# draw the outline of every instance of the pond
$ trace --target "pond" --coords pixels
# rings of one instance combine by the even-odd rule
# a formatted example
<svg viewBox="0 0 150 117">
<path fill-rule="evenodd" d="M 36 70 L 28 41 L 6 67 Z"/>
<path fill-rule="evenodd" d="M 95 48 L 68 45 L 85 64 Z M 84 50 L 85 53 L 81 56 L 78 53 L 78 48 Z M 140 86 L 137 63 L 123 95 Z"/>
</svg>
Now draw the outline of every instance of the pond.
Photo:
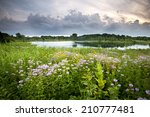
<svg viewBox="0 0 150 117">
<path fill-rule="evenodd" d="M 107 43 L 91 42 L 77 41 L 79 42 L 69 41 L 64 41 L 50 42 L 36 41 L 34 42 L 30 42 L 34 45 L 36 45 L 42 47 L 68 47 L 66 48 L 72 47 L 87 48 L 104 48 L 113 49 L 115 48 L 120 50 L 131 49 L 149 49 L 150 47 L 150 45 L 145 45 L 137 44 L 131 45 L 133 44 L 118 43 L 109 43 L 111 42 Z"/>
</svg>

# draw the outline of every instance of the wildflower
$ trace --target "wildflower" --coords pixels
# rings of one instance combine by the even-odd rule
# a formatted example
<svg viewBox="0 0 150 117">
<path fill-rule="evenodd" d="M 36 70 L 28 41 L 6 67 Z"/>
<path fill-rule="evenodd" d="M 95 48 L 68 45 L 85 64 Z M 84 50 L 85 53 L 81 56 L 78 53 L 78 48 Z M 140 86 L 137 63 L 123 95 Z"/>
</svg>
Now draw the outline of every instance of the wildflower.
<svg viewBox="0 0 150 117">
<path fill-rule="evenodd" d="M 122 78 L 124 75 L 125 74 L 121 74 Z"/>
<path fill-rule="evenodd" d="M 78 68 L 76 67 L 71 68 L 74 69 L 74 70 Z"/>
<path fill-rule="evenodd" d="M 48 69 L 50 67 L 48 65 L 44 64 L 40 66 L 38 66 L 38 69 Z"/>
<path fill-rule="evenodd" d="M 88 68 L 88 66 L 85 66 L 85 68 Z"/>
<path fill-rule="evenodd" d="M 129 90 L 127 87 L 126 91 L 128 92 Z"/>
<path fill-rule="evenodd" d="M 32 60 L 28 60 L 28 64 L 32 64 L 34 62 Z"/>
<path fill-rule="evenodd" d="M 140 97 L 136 100 L 148 100 L 146 98 L 142 98 Z"/>
<path fill-rule="evenodd" d="M 20 76 L 24 76 L 24 74 L 20 74 Z"/>
<path fill-rule="evenodd" d="M 19 73 L 23 72 L 23 70 L 20 70 Z"/>
<path fill-rule="evenodd" d="M 62 75 L 58 75 L 58 77 L 62 77 Z"/>
<path fill-rule="evenodd" d="M 65 69 L 69 70 L 71 68 L 68 67 Z"/>
<path fill-rule="evenodd" d="M 58 71 L 61 71 L 61 69 L 58 69 Z"/>
<path fill-rule="evenodd" d="M 115 82 L 118 82 L 118 80 L 116 79 L 112 80 Z"/>
<path fill-rule="evenodd" d="M 63 59 L 62 62 L 63 63 L 67 63 L 69 61 L 67 59 Z"/>
<path fill-rule="evenodd" d="M 73 55 L 73 53 L 69 52 L 67 52 L 66 55 L 69 56 Z"/>
<path fill-rule="evenodd" d="M 116 67 L 117 66 L 111 65 L 111 69 L 115 69 Z"/>
<path fill-rule="evenodd" d="M 145 93 L 148 95 L 150 95 L 150 90 L 146 90 Z"/>
<path fill-rule="evenodd" d="M 91 61 L 91 63 L 94 63 L 94 61 Z"/>
<path fill-rule="evenodd" d="M 21 80 L 20 79 L 19 84 L 21 84 L 25 81 Z"/>
<path fill-rule="evenodd" d="M 118 84 L 118 87 L 121 87 L 121 84 Z"/>
<path fill-rule="evenodd" d="M 133 84 L 129 84 L 129 87 L 133 87 Z"/>
<path fill-rule="evenodd" d="M 75 55 L 78 56 L 78 54 Z"/>
<path fill-rule="evenodd" d="M 22 64 L 23 62 L 22 58 L 21 60 L 20 58 L 17 62 L 17 64 Z"/>
<path fill-rule="evenodd" d="M 66 74 L 69 74 L 69 72 L 66 72 Z"/>
<path fill-rule="evenodd" d="M 15 76 L 17 74 L 13 73 L 11 74 Z"/>
<path fill-rule="evenodd" d="M 113 82 L 112 84 L 111 82 L 111 86 L 114 86 Z"/>
<path fill-rule="evenodd" d="M 113 61 L 113 63 L 120 63 L 121 62 L 118 58 L 114 58 Z"/>
<path fill-rule="evenodd" d="M 131 88 L 132 91 L 134 91 L 134 88 Z"/>
<path fill-rule="evenodd" d="M 33 76 L 37 76 L 37 73 L 32 73 Z"/>
<path fill-rule="evenodd" d="M 88 62 L 84 63 L 88 65 Z"/>
<path fill-rule="evenodd" d="M 139 90 L 139 88 L 135 88 L 135 91 L 138 92 Z"/>
<path fill-rule="evenodd" d="M 53 73 L 51 71 L 47 73 L 46 76 L 49 76 Z"/>
<path fill-rule="evenodd" d="M 30 78 L 26 78 L 25 81 L 28 82 L 26 81 L 30 80 Z"/>
<path fill-rule="evenodd" d="M 79 62 L 78 62 L 77 66 L 81 66 L 82 68 L 82 65 L 86 63 L 86 60 L 82 59 L 81 58 Z"/>
</svg>

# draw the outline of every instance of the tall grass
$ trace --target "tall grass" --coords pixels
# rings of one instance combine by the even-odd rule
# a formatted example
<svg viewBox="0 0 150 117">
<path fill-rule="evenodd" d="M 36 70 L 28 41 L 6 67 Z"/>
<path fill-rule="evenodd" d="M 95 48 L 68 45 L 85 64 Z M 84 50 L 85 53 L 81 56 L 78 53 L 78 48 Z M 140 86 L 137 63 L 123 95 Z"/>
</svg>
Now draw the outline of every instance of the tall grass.
<svg viewBox="0 0 150 117">
<path fill-rule="evenodd" d="M 25 42 L 13 42 L 6 44 L 0 44 L 0 49 L 0 99 L 150 99 L 150 50 L 118 50 L 87 48 L 49 48 L 37 47 Z"/>
</svg>

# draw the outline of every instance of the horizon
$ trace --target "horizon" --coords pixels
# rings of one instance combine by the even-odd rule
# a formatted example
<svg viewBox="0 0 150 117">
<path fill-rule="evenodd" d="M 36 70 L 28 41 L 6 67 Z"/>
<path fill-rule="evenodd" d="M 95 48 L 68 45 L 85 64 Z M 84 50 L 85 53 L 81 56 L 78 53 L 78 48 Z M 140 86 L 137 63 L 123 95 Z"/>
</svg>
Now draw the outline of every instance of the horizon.
<svg viewBox="0 0 150 117">
<path fill-rule="evenodd" d="M 8 35 L 16 37 L 16 34 L 19 33 L 22 35 L 24 35 L 26 37 L 32 37 L 30 38 L 35 37 L 48 36 L 57 37 L 61 37 L 61 36 L 65 37 L 69 37 L 73 34 L 75 33 L 73 33 L 69 35 L 55 35 L 51 34 L 50 36 L 50 34 L 44 35 L 29 35 L 23 34 L 19 32 L 18 32 L 14 34 L 8 34 L 10 33 L 0 31 L 2 33 L 7 33 Z M 119 36 L 124 36 L 129 37 L 127 36 L 132 37 L 143 37 L 150 38 L 150 36 L 134 36 L 121 34 L 107 33 L 92 33 L 78 34 L 76 33 L 78 37 L 81 36 L 85 36 L 90 35 L 88 36 L 93 35 L 101 35 L 105 34 Z"/>
<path fill-rule="evenodd" d="M 24 0 L 20 1 L 16 0 L 0 0 L 0 31 L 5 32 L 9 34 L 14 35 L 18 32 L 25 35 L 36 35 L 34 36 L 43 35 L 70 35 L 73 33 L 77 33 L 78 35 L 93 34 L 101 34 L 105 33 L 119 35 L 126 35 L 134 37 L 143 36 L 150 37 L 150 0 L 133 0 L 135 1 L 129 0 L 120 0 L 116 1 L 110 0 L 92 0 L 94 1 L 86 0 L 81 1 L 79 0 L 58 0 L 60 1 L 52 0 L 39 1 L 33 0 Z"/>
</svg>

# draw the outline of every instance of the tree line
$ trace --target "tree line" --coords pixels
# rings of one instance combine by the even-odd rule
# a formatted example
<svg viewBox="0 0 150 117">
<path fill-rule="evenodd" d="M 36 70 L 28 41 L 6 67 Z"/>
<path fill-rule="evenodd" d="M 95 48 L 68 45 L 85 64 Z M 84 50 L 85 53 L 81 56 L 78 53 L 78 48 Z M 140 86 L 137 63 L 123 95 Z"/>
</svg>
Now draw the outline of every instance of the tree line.
<svg viewBox="0 0 150 117">
<path fill-rule="evenodd" d="M 82 41 L 86 41 L 84 40 L 89 41 L 95 40 L 102 41 L 126 41 L 130 40 L 131 41 L 137 40 L 148 41 L 146 40 L 150 41 L 150 37 L 143 36 L 133 37 L 126 35 L 121 35 L 109 34 L 105 33 L 101 34 L 94 34 L 84 35 L 78 36 L 78 34 L 76 33 L 74 33 L 67 37 L 65 36 L 50 36 L 52 35 L 47 36 L 43 36 L 37 37 L 38 36 L 30 37 L 29 37 L 19 33 L 15 33 L 17 34 L 15 36 L 0 32 L 0 43 L 7 43 L 13 41 L 64 41 L 69 40 Z"/>
</svg>

